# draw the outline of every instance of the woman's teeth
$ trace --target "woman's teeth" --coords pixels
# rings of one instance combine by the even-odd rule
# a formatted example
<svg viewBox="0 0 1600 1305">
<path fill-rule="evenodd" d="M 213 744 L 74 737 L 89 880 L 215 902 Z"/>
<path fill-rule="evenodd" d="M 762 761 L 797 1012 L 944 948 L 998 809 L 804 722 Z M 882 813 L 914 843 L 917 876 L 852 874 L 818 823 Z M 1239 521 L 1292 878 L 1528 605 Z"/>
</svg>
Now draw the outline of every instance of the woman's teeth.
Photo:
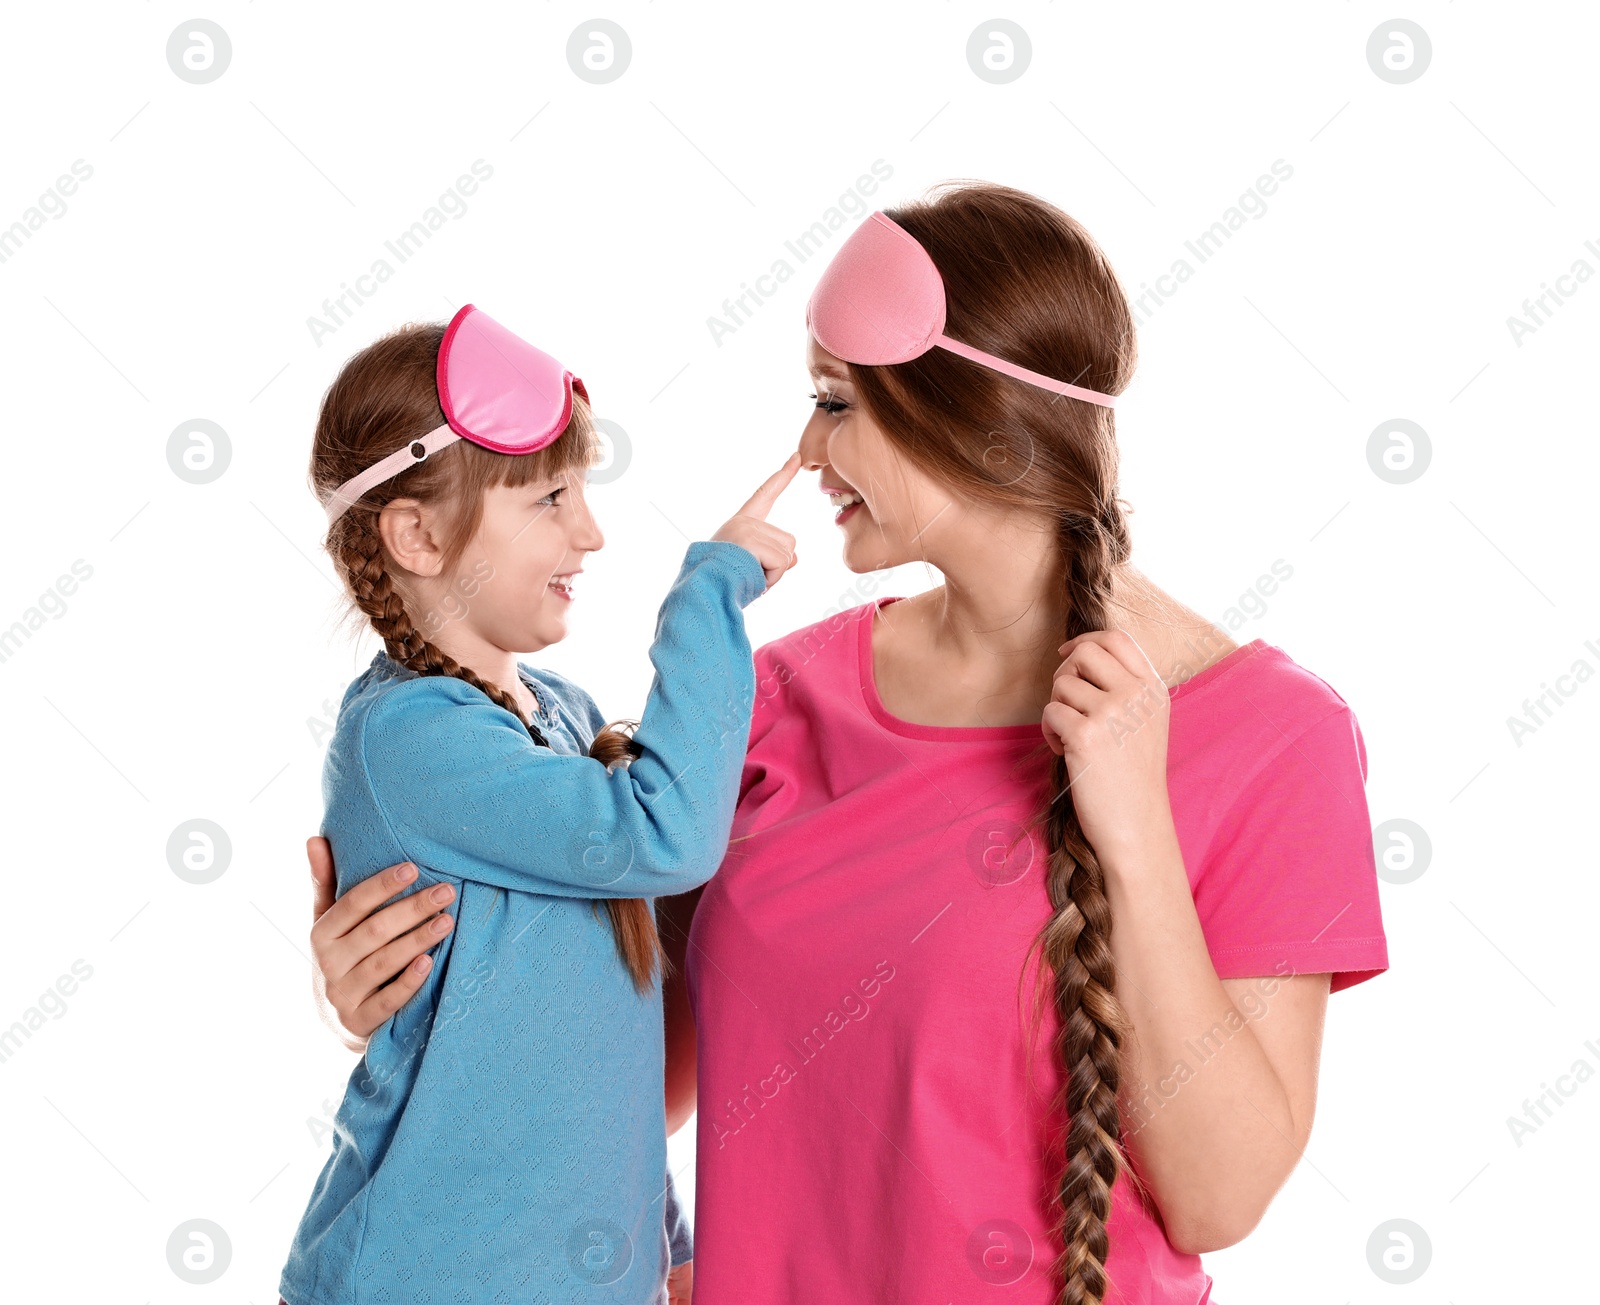
<svg viewBox="0 0 1600 1305">
<path fill-rule="evenodd" d="M 569 576 L 567 577 L 555 577 L 550 581 L 548 586 L 564 597 L 569 598 L 573 597 L 573 582 L 575 577 Z"/>
<path fill-rule="evenodd" d="M 864 501 L 860 495 L 852 492 L 834 493 L 829 495 L 831 503 L 838 509 Z"/>
</svg>

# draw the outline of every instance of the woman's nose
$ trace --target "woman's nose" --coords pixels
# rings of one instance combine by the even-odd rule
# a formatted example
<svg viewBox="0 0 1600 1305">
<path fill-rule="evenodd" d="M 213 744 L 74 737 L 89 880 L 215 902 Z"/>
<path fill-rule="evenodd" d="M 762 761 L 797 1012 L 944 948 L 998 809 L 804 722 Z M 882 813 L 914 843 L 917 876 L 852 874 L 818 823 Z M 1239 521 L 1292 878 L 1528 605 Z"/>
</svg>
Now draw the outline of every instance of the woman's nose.
<svg viewBox="0 0 1600 1305">
<path fill-rule="evenodd" d="M 827 444 L 826 434 L 818 421 L 812 419 L 807 421 L 800 438 L 798 450 L 802 460 L 801 470 L 811 471 L 819 469 L 826 462 Z"/>
</svg>

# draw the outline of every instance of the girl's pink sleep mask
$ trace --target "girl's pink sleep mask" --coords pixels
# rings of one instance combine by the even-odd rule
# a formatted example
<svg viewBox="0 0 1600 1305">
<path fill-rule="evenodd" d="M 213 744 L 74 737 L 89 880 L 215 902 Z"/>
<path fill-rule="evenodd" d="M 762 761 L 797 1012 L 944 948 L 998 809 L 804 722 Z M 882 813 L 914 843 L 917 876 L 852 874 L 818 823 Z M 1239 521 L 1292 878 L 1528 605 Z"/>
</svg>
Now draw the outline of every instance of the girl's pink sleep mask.
<svg viewBox="0 0 1600 1305">
<path fill-rule="evenodd" d="M 447 327 L 437 358 L 436 385 L 446 423 L 402 447 L 341 485 L 325 503 L 329 527 L 368 490 L 396 475 L 460 437 L 502 454 L 527 454 L 548 446 L 565 428 L 571 416 L 573 390 L 589 401 L 584 384 L 557 360 L 523 340 L 470 303 L 457 312 Z"/>
<path fill-rule="evenodd" d="M 847 238 L 822 274 L 806 307 L 807 326 L 820 345 L 839 359 L 864 365 L 885 365 L 909 361 L 938 346 L 1004 374 L 1063 395 L 1107 407 L 1115 407 L 1116 397 L 1045 376 L 945 336 L 946 302 L 943 280 L 931 257 L 915 238 L 881 211 L 874 212 Z"/>
</svg>

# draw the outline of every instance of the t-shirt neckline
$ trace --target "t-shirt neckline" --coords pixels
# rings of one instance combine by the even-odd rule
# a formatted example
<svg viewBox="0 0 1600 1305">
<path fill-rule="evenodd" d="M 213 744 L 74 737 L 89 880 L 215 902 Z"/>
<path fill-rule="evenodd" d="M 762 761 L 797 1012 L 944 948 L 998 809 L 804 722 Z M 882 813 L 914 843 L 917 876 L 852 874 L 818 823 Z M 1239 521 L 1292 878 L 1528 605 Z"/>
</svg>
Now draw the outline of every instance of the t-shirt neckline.
<svg viewBox="0 0 1600 1305">
<path fill-rule="evenodd" d="M 876 722 L 886 729 L 903 736 L 931 741 L 972 742 L 1032 739 L 1044 743 L 1041 726 L 1033 723 L 992 726 L 937 726 L 911 722 L 889 713 L 877 690 L 872 652 L 872 632 L 877 612 L 886 605 L 902 600 L 904 596 L 881 596 L 863 607 L 857 638 L 858 682 L 866 708 Z M 1270 646 L 1259 638 L 1230 651 L 1221 658 L 1169 690 L 1169 697 L 1173 700 L 1209 683 Z"/>
<path fill-rule="evenodd" d="M 858 623 L 858 679 L 865 705 L 876 722 L 889 731 L 907 737 L 930 741 L 967 742 L 1030 740 L 1043 744 L 1044 738 L 1040 725 L 1035 723 L 989 726 L 936 726 L 907 721 L 890 713 L 882 702 L 876 686 L 872 653 L 872 631 L 877 611 L 889 603 L 900 601 L 904 596 L 882 596 L 865 606 L 862 619 Z"/>
</svg>

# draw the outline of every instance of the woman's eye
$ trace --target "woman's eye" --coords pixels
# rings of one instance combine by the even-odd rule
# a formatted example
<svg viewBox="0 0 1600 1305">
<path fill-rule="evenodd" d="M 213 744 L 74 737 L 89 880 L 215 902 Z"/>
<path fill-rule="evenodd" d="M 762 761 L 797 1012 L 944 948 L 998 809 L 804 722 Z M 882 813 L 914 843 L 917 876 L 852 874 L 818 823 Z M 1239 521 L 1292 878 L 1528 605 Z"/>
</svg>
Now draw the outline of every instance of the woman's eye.
<svg viewBox="0 0 1600 1305">
<path fill-rule="evenodd" d="M 809 397 L 817 401 L 815 405 L 818 409 L 831 414 L 836 414 L 849 406 L 848 404 L 831 396 L 819 399 L 818 395 L 812 393 Z"/>
</svg>

